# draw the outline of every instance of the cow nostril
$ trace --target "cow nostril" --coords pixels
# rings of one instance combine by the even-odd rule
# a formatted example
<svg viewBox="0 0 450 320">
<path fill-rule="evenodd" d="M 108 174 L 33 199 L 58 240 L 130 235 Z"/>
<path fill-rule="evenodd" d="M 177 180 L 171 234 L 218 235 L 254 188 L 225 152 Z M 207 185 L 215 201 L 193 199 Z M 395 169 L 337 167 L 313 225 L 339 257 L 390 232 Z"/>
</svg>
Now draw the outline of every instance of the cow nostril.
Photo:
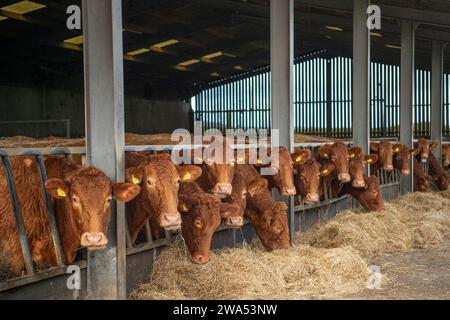
<svg viewBox="0 0 450 320">
<path fill-rule="evenodd" d="M 180 227 L 181 223 L 181 216 L 178 214 L 163 214 L 161 218 L 161 227 L 171 229 L 176 229 Z"/>
<path fill-rule="evenodd" d="M 361 188 L 365 187 L 365 181 L 363 180 L 356 180 L 353 182 L 353 186 L 357 188 Z"/>
<path fill-rule="evenodd" d="M 196 254 L 191 256 L 192 261 L 197 264 L 205 264 L 209 262 L 209 257 L 204 255 L 198 254 Z"/>
<path fill-rule="evenodd" d="M 232 192 L 232 185 L 228 183 L 217 183 L 215 189 L 216 193 L 220 193 L 230 195 Z"/>
<path fill-rule="evenodd" d="M 307 194 L 305 198 L 307 200 L 305 201 L 312 202 L 318 202 L 319 200 L 319 195 L 314 193 L 315 194 L 310 193 L 308 194 Z"/>
<path fill-rule="evenodd" d="M 351 179 L 349 174 L 347 173 L 343 173 L 338 175 L 338 180 L 342 182 L 349 182 Z"/>
<path fill-rule="evenodd" d="M 410 170 L 402 170 L 401 173 L 402 175 L 406 175 L 405 176 L 410 174 Z"/>
<path fill-rule="evenodd" d="M 392 171 L 394 169 L 393 165 L 386 165 L 384 169 L 387 171 Z"/>
<path fill-rule="evenodd" d="M 284 188 L 283 196 L 284 195 L 295 195 L 296 193 L 296 189 L 294 188 Z"/>
<path fill-rule="evenodd" d="M 96 244 L 100 243 L 102 239 L 102 235 L 100 234 L 89 234 L 85 236 L 87 237 L 86 238 L 89 243 Z"/>
</svg>

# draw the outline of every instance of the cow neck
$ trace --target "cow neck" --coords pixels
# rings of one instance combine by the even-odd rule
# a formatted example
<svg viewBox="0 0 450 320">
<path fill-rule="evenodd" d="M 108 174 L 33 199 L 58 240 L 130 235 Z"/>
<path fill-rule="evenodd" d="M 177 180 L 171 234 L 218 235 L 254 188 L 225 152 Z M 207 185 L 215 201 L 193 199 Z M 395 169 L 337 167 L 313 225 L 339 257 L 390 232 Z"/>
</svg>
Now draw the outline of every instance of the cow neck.
<svg viewBox="0 0 450 320">
<path fill-rule="evenodd" d="M 68 197 L 63 199 L 55 200 L 55 216 L 58 227 L 60 237 L 62 246 L 66 259 L 66 263 L 72 263 L 74 258 L 76 254 L 76 250 L 81 246 L 80 239 L 81 234 L 74 219 L 73 209 L 69 202 Z"/>
</svg>

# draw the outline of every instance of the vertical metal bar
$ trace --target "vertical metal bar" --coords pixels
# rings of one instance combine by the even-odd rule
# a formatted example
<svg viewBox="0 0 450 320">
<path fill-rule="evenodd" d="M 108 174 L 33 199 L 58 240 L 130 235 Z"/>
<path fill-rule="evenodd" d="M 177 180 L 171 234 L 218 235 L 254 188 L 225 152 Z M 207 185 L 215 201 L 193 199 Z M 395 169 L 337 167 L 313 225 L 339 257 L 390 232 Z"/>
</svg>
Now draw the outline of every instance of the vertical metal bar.
<svg viewBox="0 0 450 320">
<path fill-rule="evenodd" d="M 26 231 L 18 197 L 11 164 L 9 157 L 5 156 L 1 157 L 7 182 L 8 189 L 15 219 L 16 222 L 18 235 L 23 255 L 25 267 L 28 275 L 34 274 L 34 268 L 31 254 L 27 238 Z"/>
<path fill-rule="evenodd" d="M 331 59 L 327 58 L 326 61 L 326 121 L 327 121 L 326 125 L 327 137 L 331 137 L 332 133 L 332 86 L 331 88 L 332 82 L 332 64 Z"/>
<path fill-rule="evenodd" d="M 369 124 L 370 98 L 370 34 L 366 24 L 367 18 L 367 9 L 370 4 L 370 0 L 354 0 L 353 35 L 353 140 L 354 144 L 362 148 L 365 153 L 369 154 L 370 125 Z M 366 167 L 366 175 L 368 171 Z"/>
<path fill-rule="evenodd" d="M 49 225 L 50 227 L 52 238 L 54 244 L 56 257 L 58 266 L 64 266 L 63 255 L 59 235 L 53 207 L 52 201 L 46 190 L 45 185 L 47 178 L 44 162 L 42 155 L 36 156 L 36 158 L 41 179 L 41 185 L 42 189 L 45 199 L 47 208 Z"/>
<path fill-rule="evenodd" d="M 442 137 L 443 129 L 442 131 L 443 107 L 443 64 L 444 44 L 433 40 L 432 47 L 432 55 L 431 92 L 432 90 L 431 99 L 431 141 L 439 141 L 440 144 L 442 144 Z M 441 159 L 442 156 L 441 147 L 434 149 L 437 159 Z"/>
<path fill-rule="evenodd" d="M 413 120 L 411 107 L 413 104 L 413 99 L 415 70 L 414 66 L 415 34 L 416 25 L 412 22 L 403 20 L 401 23 L 401 45 L 400 92 L 400 142 L 411 149 L 413 146 Z M 413 174 L 403 177 L 401 183 L 401 189 L 402 193 L 412 192 L 413 188 Z M 411 158 L 410 163 L 410 168 L 413 168 L 413 162 Z"/>
<path fill-rule="evenodd" d="M 124 104 L 123 73 L 122 5 L 121 0 L 102 0 L 92 1 L 82 0 L 83 18 L 85 97 L 87 152 L 87 162 L 102 169 L 113 181 L 124 181 Z M 88 253 L 88 291 L 89 297 L 101 299 L 126 299 L 126 239 L 125 206 L 121 203 L 112 206 L 111 221 L 109 233 L 109 245 L 106 250 Z"/>
<path fill-rule="evenodd" d="M 294 5 L 293 0 L 270 0 L 271 47 L 271 66 L 272 76 L 271 80 L 272 96 L 272 128 L 279 130 L 280 145 L 285 146 L 288 150 L 293 151 L 294 142 L 293 125 L 293 81 L 292 72 L 293 68 L 294 30 L 293 25 L 294 19 L 293 15 L 294 11 Z M 294 197 L 289 197 L 288 202 L 289 207 L 288 214 L 289 227 L 291 244 L 293 244 L 295 236 L 294 214 Z"/>
</svg>

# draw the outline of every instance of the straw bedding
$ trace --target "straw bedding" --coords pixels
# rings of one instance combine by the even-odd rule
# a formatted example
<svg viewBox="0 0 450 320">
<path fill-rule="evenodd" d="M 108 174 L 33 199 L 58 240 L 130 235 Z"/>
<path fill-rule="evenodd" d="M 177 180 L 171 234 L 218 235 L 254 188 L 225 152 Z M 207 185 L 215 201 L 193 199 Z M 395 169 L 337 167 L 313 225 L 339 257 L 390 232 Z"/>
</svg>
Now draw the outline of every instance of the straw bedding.
<svg viewBox="0 0 450 320">
<path fill-rule="evenodd" d="M 149 282 L 140 286 L 130 297 L 134 299 L 288 299 L 323 298 L 329 295 L 359 292 L 366 287 L 368 276 L 368 264 L 371 259 L 384 254 L 422 248 L 439 244 L 450 231 L 450 193 L 442 193 L 410 194 L 388 204 L 386 212 L 366 213 L 360 210 L 347 210 L 328 223 L 317 226 L 305 233 L 298 235 L 298 245 L 291 249 L 269 253 L 264 251 L 259 243 L 244 246 L 240 248 L 220 250 L 213 253 L 209 264 L 204 266 L 193 265 L 190 261 L 181 239 L 163 251 L 157 260 Z M 386 277 L 381 281 L 386 284 Z"/>
</svg>

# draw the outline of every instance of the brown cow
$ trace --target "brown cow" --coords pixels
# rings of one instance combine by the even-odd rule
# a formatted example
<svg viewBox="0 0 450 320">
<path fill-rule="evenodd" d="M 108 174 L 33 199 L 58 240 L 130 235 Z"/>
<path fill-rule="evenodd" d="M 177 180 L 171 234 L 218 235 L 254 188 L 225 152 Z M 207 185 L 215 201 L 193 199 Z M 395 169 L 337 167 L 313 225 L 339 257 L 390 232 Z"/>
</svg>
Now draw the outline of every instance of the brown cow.
<svg viewBox="0 0 450 320">
<path fill-rule="evenodd" d="M 331 174 L 334 169 L 334 165 L 328 164 L 322 165 L 315 160 L 310 158 L 310 151 L 305 149 L 303 155 L 299 155 L 295 160 L 295 175 L 294 179 L 297 191 L 300 195 L 303 202 L 307 204 L 311 204 L 319 202 L 324 193 L 324 188 L 321 177 L 325 177 Z"/>
<path fill-rule="evenodd" d="M 324 159 L 325 163 L 332 163 L 335 167 L 331 176 L 329 176 L 330 182 L 332 179 L 337 180 L 342 183 L 346 183 L 351 181 L 351 177 L 349 171 L 349 150 L 346 145 L 341 142 L 337 142 L 332 145 L 325 145 L 316 149 L 316 159 L 320 162 L 320 158 Z"/>
<path fill-rule="evenodd" d="M 410 174 L 410 168 L 409 164 L 410 162 L 410 158 L 413 157 L 417 156 L 419 152 L 420 152 L 418 148 L 411 149 L 411 150 L 406 147 L 407 146 L 403 144 L 399 144 L 395 146 L 393 150 L 394 154 L 394 159 L 393 164 L 395 169 L 398 169 L 403 176 L 406 176 Z"/>
<path fill-rule="evenodd" d="M 449 186 L 449 180 L 450 178 L 448 173 L 444 171 L 441 165 L 438 160 L 431 151 L 428 159 L 429 169 L 429 173 L 438 188 L 438 189 L 443 191 L 448 190 Z"/>
<path fill-rule="evenodd" d="M 178 166 L 174 165 L 169 154 L 164 153 L 160 154 L 155 154 L 146 156 L 144 162 L 137 167 L 130 167 L 126 169 L 126 179 L 127 181 L 141 186 L 141 193 L 127 207 L 127 220 L 132 243 L 135 242 L 141 229 L 142 229 L 150 218 L 152 226 L 156 226 L 158 230 L 152 230 L 155 235 L 158 233 L 160 227 L 166 230 L 178 230 L 181 226 L 181 218 L 178 208 L 178 192 L 180 182 L 193 182 L 201 175 L 202 171 L 200 167 L 192 165 Z M 139 159 L 140 155 L 131 154 L 129 156 L 135 160 Z"/>
<path fill-rule="evenodd" d="M 415 157 L 414 160 L 414 171 L 413 175 L 414 185 L 414 192 L 424 192 L 428 191 L 430 184 L 430 180 L 429 176 L 426 175 L 419 162 Z"/>
<path fill-rule="evenodd" d="M 356 188 L 350 185 L 351 184 L 346 184 L 343 188 L 340 195 L 344 195 L 348 194 L 358 201 L 364 208 L 370 211 L 383 210 L 385 209 L 384 201 L 382 197 L 381 190 L 378 180 L 376 176 L 372 176 L 370 177 L 364 176 L 365 184 L 365 188 Z"/>
<path fill-rule="evenodd" d="M 393 162 L 394 148 L 396 151 L 399 145 L 394 145 L 389 141 L 384 141 L 378 142 L 371 142 L 370 145 L 371 153 L 378 155 L 378 165 L 371 167 L 371 174 L 375 174 L 377 170 L 381 168 L 388 172 L 393 171 L 394 167 Z"/>
<path fill-rule="evenodd" d="M 190 253 L 191 259 L 195 264 L 205 264 L 209 261 L 210 255 L 210 249 L 212 238 L 215 232 L 220 226 L 222 219 L 231 216 L 236 216 L 237 206 L 232 204 L 222 203 L 219 198 L 205 192 L 200 188 L 196 182 L 191 183 L 182 183 L 180 189 L 179 200 L 179 209 L 182 214 L 182 234 Z"/>
<path fill-rule="evenodd" d="M 225 198 L 225 202 L 229 203 L 234 204 L 239 208 L 235 215 L 225 216 L 223 220 L 223 224 L 229 227 L 234 228 L 239 228 L 243 226 L 244 222 L 244 215 L 246 207 L 247 201 L 247 187 L 244 179 L 240 174 L 235 174 L 232 185 L 233 190 L 231 195 Z"/>
<path fill-rule="evenodd" d="M 442 151 L 443 165 L 445 169 L 449 169 L 448 168 L 450 165 L 450 145 L 447 144 L 442 146 Z"/>
<path fill-rule="evenodd" d="M 236 165 L 236 172 L 242 176 L 246 183 L 248 191 L 248 200 L 245 215 L 255 230 L 266 250 L 270 251 L 280 249 L 284 249 L 289 247 L 289 236 L 287 224 L 287 205 L 283 202 L 275 202 L 272 197 L 271 193 L 267 188 L 267 180 L 262 178 L 254 167 L 250 165 Z"/>
<path fill-rule="evenodd" d="M 427 163 L 430 152 L 439 146 L 439 142 L 434 141 L 436 142 L 429 143 L 426 139 L 422 138 L 421 138 L 415 143 L 415 147 L 419 149 L 420 157 L 420 159 L 422 163 Z"/>
<path fill-rule="evenodd" d="M 372 166 L 378 162 L 379 158 L 378 154 L 373 154 L 365 156 L 361 148 L 351 148 L 349 151 L 350 158 L 349 159 L 349 170 L 351 178 L 353 188 L 366 188 L 366 181 L 364 173 L 364 168 L 368 165 Z"/>
</svg>

